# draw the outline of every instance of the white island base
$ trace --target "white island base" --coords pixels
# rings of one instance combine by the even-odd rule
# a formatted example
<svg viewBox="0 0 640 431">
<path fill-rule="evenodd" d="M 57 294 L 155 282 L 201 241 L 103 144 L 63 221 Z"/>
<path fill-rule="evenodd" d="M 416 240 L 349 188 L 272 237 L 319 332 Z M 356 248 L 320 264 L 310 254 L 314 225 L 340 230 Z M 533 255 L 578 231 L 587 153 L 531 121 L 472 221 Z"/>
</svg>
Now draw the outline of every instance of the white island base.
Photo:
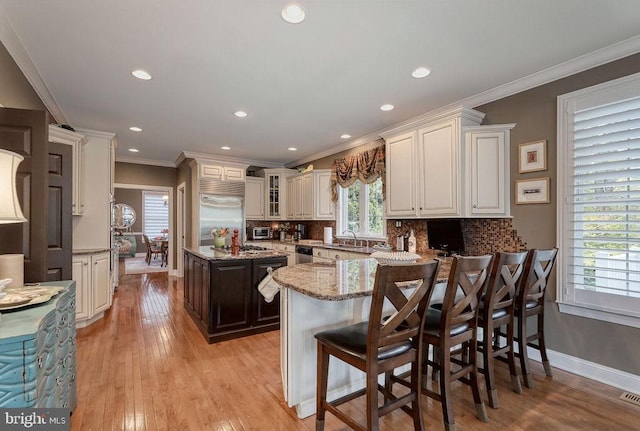
<svg viewBox="0 0 640 431">
<path fill-rule="evenodd" d="M 289 407 L 295 407 L 298 417 L 305 418 L 316 413 L 316 398 L 317 348 L 314 334 L 326 329 L 341 327 L 367 319 L 371 301 L 371 296 L 336 301 L 320 300 L 287 288 L 281 288 L 281 367 L 284 395 Z M 364 387 L 365 383 L 365 374 L 332 356 L 330 360 L 327 399 L 332 400 Z"/>
</svg>

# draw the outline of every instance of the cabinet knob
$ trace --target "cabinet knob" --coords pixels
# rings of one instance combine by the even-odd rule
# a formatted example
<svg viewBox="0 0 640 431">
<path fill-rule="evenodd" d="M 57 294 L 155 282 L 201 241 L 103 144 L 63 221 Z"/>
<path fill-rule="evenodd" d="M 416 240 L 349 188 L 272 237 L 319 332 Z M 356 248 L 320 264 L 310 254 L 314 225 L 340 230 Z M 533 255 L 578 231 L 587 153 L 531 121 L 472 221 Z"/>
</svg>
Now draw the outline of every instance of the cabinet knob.
<svg viewBox="0 0 640 431">
<path fill-rule="evenodd" d="M 42 366 L 43 360 L 41 356 L 40 356 L 37 358 L 38 368 L 42 368 Z"/>
<path fill-rule="evenodd" d="M 75 202 L 74 204 L 73 202 L 72 207 L 75 208 L 76 206 Z"/>
<path fill-rule="evenodd" d="M 477 205 L 475 204 L 474 203 L 473 208 L 477 208 Z"/>
<path fill-rule="evenodd" d="M 59 377 L 56 377 L 56 383 L 58 386 L 61 385 L 62 381 L 63 380 Z"/>
<path fill-rule="evenodd" d="M 335 255 L 335 259 L 339 259 L 340 256 L 337 254 Z"/>
<path fill-rule="evenodd" d="M 85 261 L 83 265 L 85 266 L 88 266 L 88 263 L 86 262 Z"/>
<path fill-rule="evenodd" d="M 416 209 L 413 207 L 410 209 L 413 211 Z"/>
</svg>

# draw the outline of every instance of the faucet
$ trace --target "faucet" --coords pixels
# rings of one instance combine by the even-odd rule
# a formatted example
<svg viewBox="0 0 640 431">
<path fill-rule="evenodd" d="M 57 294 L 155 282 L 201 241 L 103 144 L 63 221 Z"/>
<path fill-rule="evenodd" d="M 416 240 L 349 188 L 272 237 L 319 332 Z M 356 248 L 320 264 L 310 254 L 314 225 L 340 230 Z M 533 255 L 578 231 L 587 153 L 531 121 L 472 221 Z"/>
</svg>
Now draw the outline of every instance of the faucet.
<svg viewBox="0 0 640 431">
<path fill-rule="evenodd" d="M 353 247 L 355 248 L 357 245 L 357 237 L 355 232 L 347 229 L 343 231 L 343 234 L 347 233 L 351 233 L 352 234 L 354 238 Z"/>
</svg>

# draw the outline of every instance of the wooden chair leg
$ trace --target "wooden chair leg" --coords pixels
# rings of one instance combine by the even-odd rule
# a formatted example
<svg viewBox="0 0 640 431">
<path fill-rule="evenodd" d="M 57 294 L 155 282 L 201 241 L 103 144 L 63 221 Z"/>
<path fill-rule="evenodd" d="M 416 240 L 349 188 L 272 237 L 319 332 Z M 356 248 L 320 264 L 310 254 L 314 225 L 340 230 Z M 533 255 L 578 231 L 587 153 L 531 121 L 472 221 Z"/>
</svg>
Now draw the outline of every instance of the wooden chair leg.
<svg viewBox="0 0 640 431">
<path fill-rule="evenodd" d="M 511 377 L 512 387 L 514 391 L 519 394 L 522 394 L 522 389 L 517 371 L 515 354 L 514 353 L 514 335 L 513 320 L 508 325 L 507 323 L 506 342 L 509 347 L 507 354 L 507 359 L 510 373 Z"/>
<path fill-rule="evenodd" d="M 545 372 L 546 376 L 553 377 L 551 367 L 547 356 L 545 339 L 544 332 L 544 313 L 537 314 L 537 322 L 539 338 L 538 339 L 538 344 L 541 356 L 542 362 Z"/>
<path fill-rule="evenodd" d="M 447 346 L 438 346 L 437 349 L 434 345 L 434 352 L 438 351 L 438 360 L 440 391 L 441 402 L 444 422 L 446 431 L 455 431 L 456 429 L 452 402 L 451 397 L 451 367 L 450 348 Z"/>
<path fill-rule="evenodd" d="M 424 431 L 424 424 L 422 416 L 422 411 L 420 403 L 422 372 L 420 369 L 420 363 L 421 359 L 417 357 L 416 361 L 411 364 L 411 390 L 415 395 L 415 397 L 411 404 L 411 410 L 415 431 Z"/>
<path fill-rule="evenodd" d="M 481 398 L 479 388 L 478 380 L 477 357 L 477 343 L 475 335 L 467 345 L 467 354 L 469 358 L 469 363 L 471 364 L 472 368 L 469 379 L 477 414 L 478 419 L 484 422 L 488 422 L 488 418 L 485 406 Z"/>
<path fill-rule="evenodd" d="M 483 331 L 482 344 L 483 365 L 484 369 L 485 382 L 489 403 L 492 408 L 497 409 L 498 405 L 497 390 L 495 386 L 494 363 L 494 355 L 493 357 L 494 344 L 492 336 L 491 337 L 493 331 L 486 330 L 488 331 Z"/>
<path fill-rule="evenodd" d="M 527 344 L 526 321 L 527 318 L 525 313 L 525 315 L 518 317 L 517 337 L 518 339 L 519 355 L 521 370 L 522 370 L 523 380 L 527 388 L 533 388 L 534 385 L 530 370 L 528 357 L 527 352 Z"/>
<path fill-rule="evenodd" d="M 325 409 L 324 405 L 326 401 L 329 361 L 329 355 L 326 351 L 321 343 L 318 343 L 317 350 L 317 359 L 318 363 L 317 380 L 316 411 L 316 431 L 323 431 L 325 422 Z"/>
<path fill-rule="evenodd" d="M 373 370 L 368 370 L 366 380 L 367 389 L 366 393 L 367 413 L 367 430 L 374 431 L 379 431 L 378 404 L 378 373 Z"/>
</svg>

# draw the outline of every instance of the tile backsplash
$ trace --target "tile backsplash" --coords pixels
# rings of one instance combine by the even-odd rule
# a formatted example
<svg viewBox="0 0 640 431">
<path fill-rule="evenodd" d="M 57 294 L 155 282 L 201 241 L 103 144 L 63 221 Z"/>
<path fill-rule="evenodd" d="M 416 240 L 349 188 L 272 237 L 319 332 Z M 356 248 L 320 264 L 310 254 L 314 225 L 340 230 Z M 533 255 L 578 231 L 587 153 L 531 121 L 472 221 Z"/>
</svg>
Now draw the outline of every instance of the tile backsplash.
<svg viewBox="0 0 640 431">
<path fill-rule="evenodd" d="M 513 252 L 527 249 L 527 245 L 513 227 L 511 219 L 501 219 L 463 219 L 461 223 L 465 248 L 465 255 L 479 255 L 501 251 Z M 428 220 L 420 219 L 403 219 L 401 220 L 387 220 L 387 243 L 394 248 L 397 236 L 407 234 L 413 229 L 416 239 L 417 253 L 426 253 L 429 249 L 427 233 L 427 226 Z M 332 227 L 335 235 L 337 234 L 335 221 L 298 221 L 294 220 L 288 223 L 292 230 L 295 224 L 302 223 L 307 227 L 307 237 L 310 239 L 323 240 L 324 227 Z M 247 231 L 249 235 L 252 228 L 258 226 L 271 226 L 274 230 L 287 221 L 264 221 L 246 220 Z M 396 222 L 400 222 L 402 227 L 396 227 Z"/>
</svg>

